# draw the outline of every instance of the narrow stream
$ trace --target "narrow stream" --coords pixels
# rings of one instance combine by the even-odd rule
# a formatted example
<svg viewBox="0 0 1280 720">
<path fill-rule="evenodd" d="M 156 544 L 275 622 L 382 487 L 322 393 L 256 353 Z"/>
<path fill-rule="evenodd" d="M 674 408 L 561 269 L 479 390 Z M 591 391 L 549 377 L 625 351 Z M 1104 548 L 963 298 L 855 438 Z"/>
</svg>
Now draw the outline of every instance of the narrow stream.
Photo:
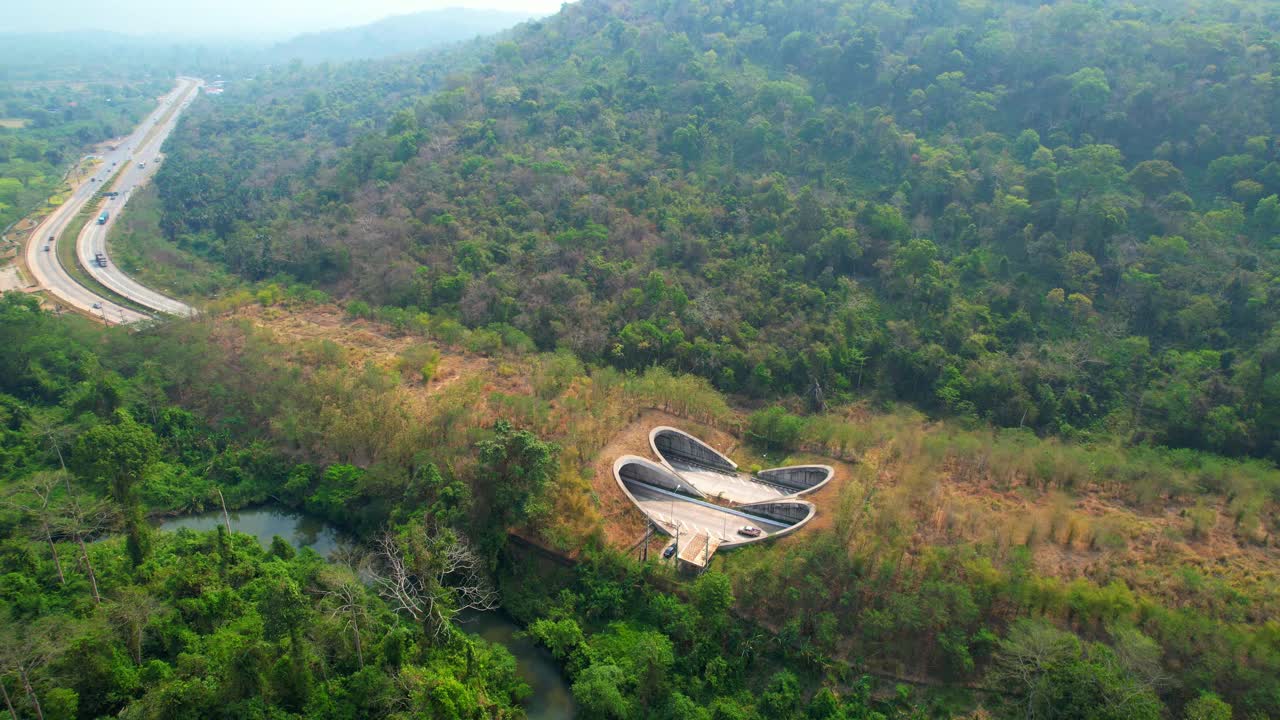
<svg viewBox="0 0 1280 720">
<path fill-rule="evenodd" d="M 462 626 L 465 631 L 506 647 L 516 659 L 518 672 L 533 691 L 525 706 L 529 720 L 570 720 L 576 716 L 576 711 L 568 686 L 558 666 L 547 651 L 525 638 L 517 637 L 520 627 L 500 611 L 467 616 Z M 273 537 L 279 535 L 297 548 L 308 547 L 327 559 L 336 551 L 352 545 L 352 541 L 324 522 L 302 514 L 268 508 L 260 508 L 229 513 L 233 531 L 255 536 L 264 547 L 269 547 Z M 185 528 L 195 531 L 209 531 L 223 524 L 222 512 L 212 512 L 163 520 L 158 525 L 158 529 L 174 531 Z"/>
<path fill-rule="evenodd" d="M 515 636 L 522 629 L 503 613 L 499 611 L 472 615 L 466 618 L 462 624 L 464 631 L 478 635 L 487 641 L 505 646 L 516 657 L 518 673 L 532 689 L 532 694 L 525 703 L 525 709 L 529 720 L 566 720 L 575 716 L 575 706 L 568 686 L 559 668 L 548 651 L 526 638 Z"/>
</svg>

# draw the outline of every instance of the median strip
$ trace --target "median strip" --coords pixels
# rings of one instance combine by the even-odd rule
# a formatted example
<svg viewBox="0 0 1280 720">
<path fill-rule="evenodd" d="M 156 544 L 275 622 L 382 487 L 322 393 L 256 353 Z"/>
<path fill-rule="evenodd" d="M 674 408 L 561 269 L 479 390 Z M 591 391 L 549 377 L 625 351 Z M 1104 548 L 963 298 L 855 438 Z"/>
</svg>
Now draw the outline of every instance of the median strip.
<svg viewBox="0 0 1280 720">
<path fill-rule="evenodd" d="M 77 248 L 77 239 L 85 226 L 98 212 L 107 188 L 111 186 L 124 168 L 122 167 L 87 200 L 85 204 L 56 239 L 55 243 L 58 261 L 73 280 L 100 297 L 122 306 L 150 316 L 151 310 L 111 290 L 92 277 L 80 263 Z"/>
</svg>

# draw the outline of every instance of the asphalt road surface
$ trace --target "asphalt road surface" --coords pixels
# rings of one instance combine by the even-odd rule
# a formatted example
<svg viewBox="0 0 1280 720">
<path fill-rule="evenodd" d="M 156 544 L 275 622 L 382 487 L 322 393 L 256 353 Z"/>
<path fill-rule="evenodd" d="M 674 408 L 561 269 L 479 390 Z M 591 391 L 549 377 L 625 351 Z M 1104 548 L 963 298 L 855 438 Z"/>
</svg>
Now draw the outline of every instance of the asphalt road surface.
<svg viewBox="0 0 1280 720">
<path fill-rule="evenodd" d="M 777 486 L 757 481 L 743 474 L 730 474 L 708 470 L 699 466 L 674 459 L 670 461 L 672 468 L 683 478 L 706 496 L 740 504 L 760 502 L 784 498 L 792 494 Z"/>
<path fill-rule="evenodd" d="M 93 176 L 75 187 L 68 199 L 42 222 L 31 235 L 26 248 L 27 266 L 36 283 L 64 305 L 100 318 L 109 324 L 131 323 L 152 319 L 148 316 L 110 298 L 101 296 L 77 282 L 59 262 L 57 251 L 50 239 L 58 237 L 99 189 L 99 185 L 110 178 L 123 162 L 130 163 L 133 146 L 144 144 L 143 150 L 159 145 L 172 129 L 177 112 L 148 140 L 148 136 L 169 110 L 180 107 L 202 83 L 198 79 L 181 78 L 175 90 L 163 99 L 155 111 L 145 119 L 130 136 L 116 145 L 116 150 L 109 151 Z M 156 307 L 143 299 L 154 300 L 155 293 L 129 280 L 136 288 L 130 287 L 122 294 L 147 307 Z M 122 190 L 119 202 L 107 204 L 114 219 L 127 197 Z M 95 251 L 83 249 L 78 238 L 77 253 L 82 259 L 86 250 L 91 261 Z M 174 314 L 191 314 L 191 308 L 178 303 L 184 311 L 172 305 Z M 96 221 L 91 219 L 86 228 L 98 228 Z M 148 296 L 135 289 L 142 288 Z M 86 267 L 94 267 L 90 261 Z M 165 298 L 170 303 L 178 302 Z"/>
<path fill-rule="evenodd" d="M 107 177 L 118 169 L 111 163 L 124 163 L 123 170 L 109 190 L 121 193 L 117 198 L 108 198 L 103 208 L 110 212 L 110 218 L 104 226 L 95 222 L 87 223 L 77 239 L 77 257 L 93 278 L 110 290 L 148 308 L 171 315 L 190 316 L 196 311 L 186 304 L 148 288 L 131 278 L 110 260 L 106 243 L 107 233 L 132 195 L 153 176 L 160 164 L 159 149 L 172 131 L 183 108 L 199 91 L 200 81 L 190 78 L 180 78 L 178 86 L 117 150 L 109 155 L 102 165 L 109 170 Z M 108 258 L 106 267 L 99 266 L 94 259 L 99 253 Z"/>
<path fill-rule="evenodd" d="M 98 295 L 78 283 L 62 266 L 52 239 L 60 235 L 96 190 L 96 184 L 85 182 L 74 190 L 68 200 L 51 214 L 36 228 L 27 244 L 26 255 L 27 267 L 36 283 L 51 294 L 58 303 L 101 318 L 109 324 L 128 323 L 148 320 L 148 316 Z"/>
<path fill-rule="evenodd" d="M 640 483 L 629 483 L 628 487 L 640 508 L 668 532 L 675 535 L 675 528 L 679 526 L 682 543 L 686 536 L 690 537 L 697 532 L 705 532 L 726 542 L 740 542 L 749 538 L 737 535 L 737 530 L 745 525 L 754 525 L 763 531 L 762 537 L 785 529 L 789 526 L 767 519 L 732 511 L 709 504 L 691 500 L 687 497 Z"/>
</svg>

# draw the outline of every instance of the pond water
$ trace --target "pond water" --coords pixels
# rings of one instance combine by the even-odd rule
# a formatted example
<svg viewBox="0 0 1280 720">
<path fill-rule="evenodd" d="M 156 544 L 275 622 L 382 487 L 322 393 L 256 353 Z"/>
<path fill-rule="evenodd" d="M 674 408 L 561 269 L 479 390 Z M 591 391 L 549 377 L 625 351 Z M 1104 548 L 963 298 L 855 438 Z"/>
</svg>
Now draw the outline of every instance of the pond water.
<svg viewBox="0 0 1280 720">
<path fill-rule="evenodd" d="M 556 663 L 547 651 L 525 638 L 516 637 L 520 628 L 502 612 L 470 614 L 462 625 L 465 631 L 478 635 L 488 641 L 504 645 L 516 659 L 518 672 L 534 692 L 524 705 L 529 720 L 570 720 L 576 713 L 569 687 Z M 352 540 L 323 521 L 298 513 L 268 508 L 260 508 L 228 513 L 233 531 L 254 535 L 264 547 L 269 547 L 273 537 L 279 535 L 298 548 L 308 547 L 327 559 L 336 551 L 351 546 Z M 158 525 L 158 529 L 174 531 L 185 528 L 197 531 L 209 531 L 224 523 L 221 511 L 162 520 Z"/>
<path fill-rule="evenodd" d="M 269 547 L 273 537 L 278 535 L 288 541 L 296 548 L 308 547 L 327 559 L 337 550 L 352 543 L 323 521 L 302 514 L 267 508 L 258 508 L 228 513 L 233 531 L 255 536 L 264 547 Z M 221 511 L 165 519 L 158 524 L 159 529 L 175 531 L 185 528 L 200 532 L 208 531 L 223 525 L 224 520 Z"/>
</svg>

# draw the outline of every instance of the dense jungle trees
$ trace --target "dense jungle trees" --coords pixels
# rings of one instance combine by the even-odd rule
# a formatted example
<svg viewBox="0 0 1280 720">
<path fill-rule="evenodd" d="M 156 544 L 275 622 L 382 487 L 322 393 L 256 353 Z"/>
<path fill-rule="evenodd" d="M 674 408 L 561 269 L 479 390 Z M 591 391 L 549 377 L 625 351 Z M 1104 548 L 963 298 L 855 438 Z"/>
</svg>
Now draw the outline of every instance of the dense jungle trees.
<svg viewBox="0 0 1280 720">
<path fill-rule="evenodd" d="M 1275 242 L 1280 179 L 1274 144 L 1274 19 L 1257 4 L 1132 6 L 1066 3 L 1040 8 L 1009 3 L 720 2 L 619 4 L 595 0 L 525 26 L 446 77 L 415 60 L 341 69 L 268 71 L 199 111 L 178 132 L 160 182 L 167 236 L 254 279 L 285 275 L 349 293 L 373 304 L 443 315 L 475 329 L 515 327 L 541 349 L 567 348 L 588 360 L 639 369 L 655 364 L 708 377 L 720 390 L 763 398 L 808 395 L 816 386 L 832 401 L 860 397 L 908 401 L 930 412 L 1086 439 L 1105 436 L 1240 455 L 1275 456 L 1280 427 L 1272 417 Z"/>
<path fill-rule="evenodd" d="M 219 100 L 198 103 L 171 142 L 157 184 L 166 236 L 260 285 L 258 304 L 303 303 L 318 286 L 346 300 L 347 322 L 377 321 L 409 340 L 388 363 L 348 363 L 334 342 L 283 346 L 247 326 L 202 319 L 125 334 L 47 316 L 26 296 L 0 300 L 0 686 L 9 714 L 54 716 L 514 716 L 524 691 L 508 654 L 456 632 L 459 611 L 503 605 L 561 662 L 585 717 L 870 718 L 963 712 L 982 704 L 1010 717 L 1270 717 L 1280 712 L 1277 594 L 1265 567 L 1275 547 L 1280 386 L 1275 301 L 1280 185 L 1276 132 L 1277 15 L 1256 2 L 1162 4 L 957 2 L 583 0 L 500 41 L 452 55 L 313 68 L 278 66 L 232 80 Z M 760 453 L 878 451 L 803 543 L 747 549 L 688 586 L 608 551 L 589 475 L 594 455 L 642 404 L 742 431 Z M 270 499 L 343 524 L 375 551 L 362 567 L 328 566 L 278 540 L 269 550 L 228 532 L 151 536 L 144 514 L 212 508 L 217 497 L 235 508 Z M 445 348 L 489 361 L 492 376 L 458 378 L 427 414 L 398 388 L 432 386 Z M 996 516 L 934 504 L 943 478 L 980 487 L 981 506 L 1020 502 L 1029 522 L 970 530 Z M 513 527 L 576 556 L 576 567 L 530 562 L 505 543 Z M 948 683 L 940 693 L 886 692 L 863 669 Z M 50 150 L 0 136 L 21 173 Z M 1095 523 L 1069 506 L 1071 492 L 1114 505 Z M 878 429 L 867 408 L 901 403 L 897 414 Z M 0 204 L 24 192 L 0 179 Z M 739 417 L 724 393 L 759 411 Z"/>
</svg>

